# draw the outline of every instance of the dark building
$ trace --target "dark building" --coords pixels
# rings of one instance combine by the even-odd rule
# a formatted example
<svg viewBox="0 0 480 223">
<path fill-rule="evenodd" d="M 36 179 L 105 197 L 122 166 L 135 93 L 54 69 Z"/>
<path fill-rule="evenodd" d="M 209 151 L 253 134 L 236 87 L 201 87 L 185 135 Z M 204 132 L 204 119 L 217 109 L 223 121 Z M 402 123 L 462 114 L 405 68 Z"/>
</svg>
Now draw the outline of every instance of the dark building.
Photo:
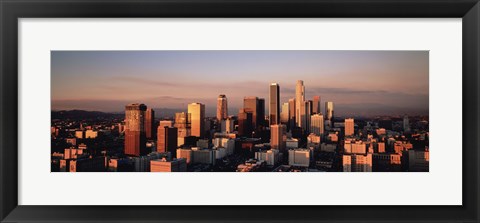
<svg viewBox="0 0 480 223">
<path fill-rule="evenodd" d="M 263 98 L 259 98 L 258 101 L 258 113 L 257 122 L 258 124 L 256 129 L 257 129 L 262 126 L 266 126 L 265 113 L 266 115 L 265 108 L 265 99 Z"/>
<path fill-rule="evenodd" d="M 152 139 L 154 138 L 156 134 L 155 132 L 156 128 L 154 122 L 155 124 L 154 118 L 155 120 L 155 113 L 153 109 L 150 108 L 146 110 L 145 119 L 145 130 L 146 138 L 148 139 Z"/>
<path fill-rule="evenodd" d="M 290 131 L 295 127 L 295 120 L 296 122 L 295 113 L 296 112 L 295 105 L 296 107 L 294 98 L 290 99 L 289 98 L 288 104 L 289 102 L 289 122 L 287 130 Z"/>
<path fill-rule="evenodd" d="M 239 136 L 244 136 L 251 137 L 253 129 L 253 123 L 252 118 L 253 120 L 253 114 L 245 111 L 247 109 L 240 109 L 238 116 L 238 132 Z"/>
<path fill-rule="evenodd" d="M 265 125 L 265 99 L 252 96 L 248 97 L 244 97 L 244 108 L 246 113 L 251 113 L 252 115 L 252 126 L 254 130 L 260 127 Z"/>
<path fill-rule="evenodd" d="M 387 130 L 392 130 L 393 126 L 393 123 L 391 119 L 386 119 L 382 120 L 379 120 L 378 124 L 379 128 L 385 128 Z"/>
<path fill-rule="evenodd" d="M 104 157 L 96 157 L 92 158 L 86 158 L 70 160 L 69 166 L 69 172 L 101 172 L 105 171 L 106 163 L 106 158 Z"/>
<path fill-rule="evenodd" d="M 255 151 L 255 145 L 260 144 L 261 142 L 261 140 L 257 138 L 240 138 L 242 139 L 237 139 L 235 142 L 235 149 L 237 153 L 247 154 L 251 156 L 252 155 L 254 155 Z"/>
<path fill-rule="evenodd" d="M 280 124 L 280 88 L 278 84 L 273 82 L 270 86 L 269 111 L 269 119 L 270 125 L 275 125 Z"/>
<path fill-rule="evenodd" d="M 178 129 L 174 127 L 166 126 L 164 126 L 159 128 L 158 137 L 157 142 L 158 140 L 157 151 L 161 153 L 166 152 L 170 152 L 174 158 L 176 154 L 176 150 L 178 146 L 177 143 Z"/>
<path fill-rule="evenodd" d="M 125 117 L 125 141 L 124 154 L 132 156 L 139 156 L 147 154 L 146 147 L 146 137 L 144 125 L 145 121 L 145 112 L 147 108 L 145 104 L 131 104 L 126 106 Z"/>
</svg>

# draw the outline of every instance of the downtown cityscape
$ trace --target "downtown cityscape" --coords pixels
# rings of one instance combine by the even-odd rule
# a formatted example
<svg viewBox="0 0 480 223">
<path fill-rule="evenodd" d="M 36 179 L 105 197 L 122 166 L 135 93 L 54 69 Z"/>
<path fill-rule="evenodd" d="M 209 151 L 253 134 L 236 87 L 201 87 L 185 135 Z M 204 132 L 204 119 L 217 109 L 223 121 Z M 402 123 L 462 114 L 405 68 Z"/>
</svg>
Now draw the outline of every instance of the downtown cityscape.
<svg viewBox="0 0 480 223">
<path fill-rule="evenodd" d="M 52 51 L 51 172 L 429 172 L 428 63 L 428 52 L 324 51 L 219 51 L 103 52 Z M 139 79 L 137 66 L 146 73 L 152 71 L 152 79 Z M 109 73 L 113 74 L 103 81 L 94 81 Z M 170 75 L 163 75 L 161 70 L 166 67 Z M 198 70 L 207 70 L 209 74 L 202 75 Z M 319 57 L 326 61 L 323 65 L 317 61 Z M 321 76 L 325 72 L 333 72 L 331 76 Z M 256 66 L 263 72 L 250 71 Z M 86 76 L 85 72 L 102 73 Z M 291 73 L 298 65 L 299 73 Z M 143 61 L 132 65 L 133 60 Z M 165 61 L 165 66 L 157 61 Z M 312 70 L 300 70 L 307 67 Z M 226 71 L 233 74 L 221 74 Z M 122 83 L 114 83 L 123 79 Z"/>
</svg>

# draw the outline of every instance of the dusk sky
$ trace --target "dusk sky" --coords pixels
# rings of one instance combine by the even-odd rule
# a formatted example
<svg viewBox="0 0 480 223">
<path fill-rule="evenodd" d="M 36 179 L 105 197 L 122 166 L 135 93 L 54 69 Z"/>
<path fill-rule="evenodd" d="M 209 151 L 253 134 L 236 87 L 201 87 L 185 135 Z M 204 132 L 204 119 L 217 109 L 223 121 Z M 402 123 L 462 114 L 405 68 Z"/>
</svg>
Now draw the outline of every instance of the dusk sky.
<svg viewBox="0 0 480 223">
<path fill-rule="evenodd" d="M 428 115 L 429 93 L 429 51 L 273 51 L 52 51 L 51 56 L 52 78 L 51 82 L 52 110 L 64 110 L 77 109 L 110 112 L 122 112 L 128 103 L 143 103 L 150 107 L 158 109 L 164 108 L 186 110 L 188 103 L 195 102 L 206 103 L 207 116 L 213 116 L 216 108 L 216 101 L 219 94 L 225 94 L 228 99 L 229 115 L 237 115 L 245 96 L 257 96 L 266 99 L 266 110 L 268 111 L 268 92 L 270 83 L 279 83 L 280 89 L 281 103 L 287 102 L 289 98 L 294 98 L 296 80 L 303 80 L 306 91 L 306 99 L 310 101 L 315 94 L 321 96 L 321 108 L 324 113 L 324 101 L 331 101 L 335 102 L 335 115 L 341 116 L 402 115 Z"/>
</svg>

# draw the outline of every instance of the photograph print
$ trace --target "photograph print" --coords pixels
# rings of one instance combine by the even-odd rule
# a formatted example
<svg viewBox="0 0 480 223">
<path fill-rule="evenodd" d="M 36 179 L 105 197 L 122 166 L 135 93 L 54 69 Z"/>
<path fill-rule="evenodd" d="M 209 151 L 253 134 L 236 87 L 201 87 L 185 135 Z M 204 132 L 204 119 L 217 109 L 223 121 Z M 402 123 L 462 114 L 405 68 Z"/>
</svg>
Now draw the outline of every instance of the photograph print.
<svg viewBox="0 0 480 223">
<path fill-rule="evenodd" d="M 159 50 L 155 51 L 51 51 L 51 172 L 429 172 L 429 51 L 346 51 L 300 50 Z"/>
</svg>

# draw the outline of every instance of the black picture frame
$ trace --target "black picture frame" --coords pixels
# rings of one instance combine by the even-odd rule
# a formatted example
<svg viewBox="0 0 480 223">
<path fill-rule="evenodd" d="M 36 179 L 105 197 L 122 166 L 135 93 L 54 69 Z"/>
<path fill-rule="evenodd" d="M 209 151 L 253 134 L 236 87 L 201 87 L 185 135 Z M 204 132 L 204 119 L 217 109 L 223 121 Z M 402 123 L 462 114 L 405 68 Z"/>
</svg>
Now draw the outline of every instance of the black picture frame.
<svg viewBox="0 0 480 223">
<path fill-rule="evenodd" d="M 477 0 L 365 0 L 226 0 L 120 0 L 116 1 L 102 0 L 98 1 L 90 0 L 0 0 L 1 23 L 0 28 L 1 43 L 0 64 L 1 70 L 0 81 L 1 85 L 0 98 L 1 102 L 0 125 L 0 218 L 2 222 L 185 222 L 367 222 L 479 222 L 479 212 L 479 126 L 479 77 L 480 6 Z M 174 17 L 201 17 L 224 18 L 231 17 L 288 18 L 295 17 L 404 18 L 453 18 L 462 18 L 463 69 L 462 80 L 463 87 L 462 92 L 463 156 L 463 183 L 463 205 L 459 206 L 28 206 L 18 205 L 18 100 L 18 18 L 53 18 L 65 18 L 84 17 L 89 18 Z M 445 101 L 445 109 L 453 109 L 448 107 L 448 101 Z M 225 199 L 219 196 L 211 199 Z M 394 191 L 389 196 L 396 196 Z"/>
</svg>

